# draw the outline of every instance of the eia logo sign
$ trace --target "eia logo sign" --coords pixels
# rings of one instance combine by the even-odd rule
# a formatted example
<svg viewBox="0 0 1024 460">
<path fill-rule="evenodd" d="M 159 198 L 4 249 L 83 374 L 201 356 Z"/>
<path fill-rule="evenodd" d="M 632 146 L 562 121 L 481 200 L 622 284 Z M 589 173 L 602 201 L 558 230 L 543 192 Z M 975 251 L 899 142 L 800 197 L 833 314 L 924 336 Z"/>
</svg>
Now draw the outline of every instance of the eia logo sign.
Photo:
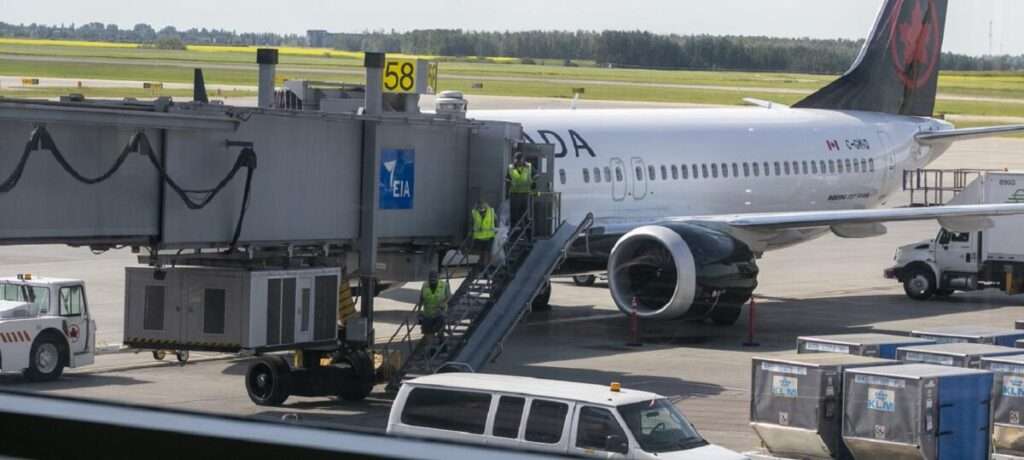
<svg viewBox="0 0 1024 460">
<path fill-rule="evenodd" d="M 389 149 L 382 151 L 379 179 L 380 194 L 379 209 L 412 209 L 415 191 L 415 151 L 411 149 Z"/>
</svg>

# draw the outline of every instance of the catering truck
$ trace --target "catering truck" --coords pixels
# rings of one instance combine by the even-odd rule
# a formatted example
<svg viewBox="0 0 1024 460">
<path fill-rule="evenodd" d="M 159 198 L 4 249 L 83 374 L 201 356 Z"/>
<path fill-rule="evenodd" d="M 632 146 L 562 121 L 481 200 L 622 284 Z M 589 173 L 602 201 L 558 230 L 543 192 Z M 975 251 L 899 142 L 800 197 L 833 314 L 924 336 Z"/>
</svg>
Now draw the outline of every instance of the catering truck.
<svg viewBox="0 0 1024 460">
<path fill-rule="evenodd" d="M 55 380 L 61 376 L 65 367 L 79 367 L 94 363 L 96 326 L 90 315 L 87 305 L 84 284 L 81 280 L 49 278 L 35 278 L 29 274 L 21 274 L 14 277 L 0 278 L 0 373 L 22 373 L 29 379 L 35 381 Z"/>
<path fill-rule="evenodd" d="M 884 271 L 885 278 L 897 280 L 903 284 L 906 293 L 910 298 L 918 300 L 949 296 L 958 291 L 972 291 L 984 289 L 1000 289 L 1011 295 L 1021 293 L 1024 288 L 1024 215 L 972 218 L 940 222 L 943 226 L 935 238 L 900 247 L 894 256 L 895 265 Z M 951 205 L 994 203 L 1024 203 L 1024 173 L 1004 172 L 988 172 L 981 175 L 967 186 L 952 200 Z"/>
</svg>

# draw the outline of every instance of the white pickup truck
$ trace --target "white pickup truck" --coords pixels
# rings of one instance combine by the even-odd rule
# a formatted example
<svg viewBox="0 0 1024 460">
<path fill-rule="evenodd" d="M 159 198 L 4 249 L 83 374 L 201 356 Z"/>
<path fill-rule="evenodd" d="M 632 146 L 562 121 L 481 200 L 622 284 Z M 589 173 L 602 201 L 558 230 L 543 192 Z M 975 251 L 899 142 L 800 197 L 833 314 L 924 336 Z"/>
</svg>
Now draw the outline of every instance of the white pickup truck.
<svg viewBox="0 0 1024 460">
<path fill-rule="evenodd" d="M 991 288 L 1002 290 L 1012 295 L 1024 292 L 1024 216 L 1002 216 L 969 223 L 976 227 L 978 223 L 990 224 L 985 229 L 978 231 L 957 231 L 958 222 L 943 222 L 944 227 L 935 238 L 900 247 L 894 257 L 895 264 L 884 272 L 884 277 L 901 282 L 907 295 L 912 299 L 921 300 L 952 295 L 955 291 L 972 291 Z M 990 172 L 979 177 L 956 196 L 951 204 L 1024 203 L 1024 173 Z"/>
<path fill-rule="evenodd" d="M 0 373 L 21 372 L 32 381 L 47 381 L 59 378 L 65 367 L 80 367 L 94 363 L 96 326 L 89 313 L 87 305 L 84 284 L 81 280 L 46 278 L 35 278 L 25 273 L 16 277 L 0 278 Z"/>
</svg>

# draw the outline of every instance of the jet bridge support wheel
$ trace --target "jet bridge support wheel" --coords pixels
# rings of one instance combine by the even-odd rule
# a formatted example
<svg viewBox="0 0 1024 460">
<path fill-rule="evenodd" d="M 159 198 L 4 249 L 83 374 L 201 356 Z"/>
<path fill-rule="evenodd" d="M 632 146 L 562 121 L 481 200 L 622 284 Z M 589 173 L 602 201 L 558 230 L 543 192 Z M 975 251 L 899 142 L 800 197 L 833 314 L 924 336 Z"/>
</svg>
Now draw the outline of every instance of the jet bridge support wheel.
<svg viewBox="0 0 1024 460">
<path fill-rule="evenodd" d="M 338 397 L 346 401 L 359 401 L 365 399 L 372 391 L 376 381 L 372 356 L 367 350 L 358 350 L 350 352 L 338 361 L 350 365 L 350 372 L 339 382 Z"/>
<path fill-rule="evenodd" d="M 550 311 L 551 309 L 550 301 L 552 289 L 553 288 L 549 280 L 534 299 L 531 306 L 531 311 Z"/>
<path fill-rule="evenodd" d="M 251 364 L 246 374 L 246 388 L 249 396 L 253 403 L 262 406 L 280 406 L 290 396 L 291 380 L 291 370 L 287 361 L 284 357 L 276 355 L 262 357 Z"/>
</svg>

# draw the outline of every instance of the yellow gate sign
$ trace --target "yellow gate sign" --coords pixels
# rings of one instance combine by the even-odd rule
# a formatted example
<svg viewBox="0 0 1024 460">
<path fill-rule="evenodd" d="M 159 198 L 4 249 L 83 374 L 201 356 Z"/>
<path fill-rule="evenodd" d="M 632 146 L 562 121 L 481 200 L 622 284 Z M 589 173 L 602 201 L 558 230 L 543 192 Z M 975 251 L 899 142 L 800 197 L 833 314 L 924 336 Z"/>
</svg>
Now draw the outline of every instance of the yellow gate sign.
<svg viewBox="0 0 1024 460">
<path fill-rule="evenodd" d="M 437 63 L 423 60 L 388 58 L 385 62 L 382 74 L 382 83 L 383 91 L 389 93 L 435 94 L 437 86 Z"/>
<path fill-rule="evenodd" d="M 383 88 L 385 92 L 396 93 L 415 93 L 417 88 L 417 61 L 404 59 L 389 59 L 385 63 L 383 71 Z"/>
</svg>

